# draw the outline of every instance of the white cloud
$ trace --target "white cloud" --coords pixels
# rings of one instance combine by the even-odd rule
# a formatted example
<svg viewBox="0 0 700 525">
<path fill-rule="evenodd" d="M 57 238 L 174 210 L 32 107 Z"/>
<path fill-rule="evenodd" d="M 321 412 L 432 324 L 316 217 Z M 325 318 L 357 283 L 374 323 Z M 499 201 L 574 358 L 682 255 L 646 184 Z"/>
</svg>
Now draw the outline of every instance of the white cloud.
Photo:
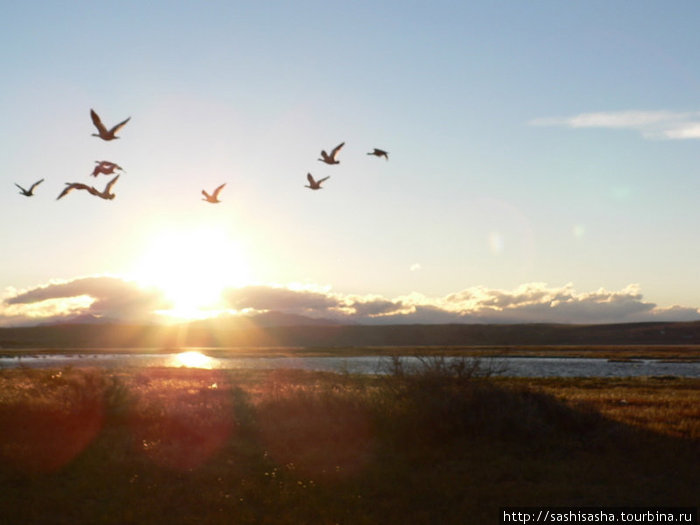
<svg viewBox="0 0 700 525">
<path fill-rule="evenodd" d="M 537 118 L 529 122 L 533 126 L 562 126 L 572 128 L 592 128 L 625 129 L 639 132 L 643 137 L 653 139 L 691 139 L 700 138 L 700 112 L 675 112 L 662 110 L 654 111 L 631 110 L 627 111 L 585 113 L 567 117 L 553 117 Z"/>
<path fill-rule="evenodd" d="M 665 136 L 670 139 L 695 139 L 700 138 L 700 122 L 689 122 L 684 125 L 679 125 L 671 129 L 665 130 Z"/>
<path fill-rule="evenodd" d="M 644 300 L 639 285 L 632 284 L 620 290 L 609 291 L 604 289 L 588 292 L 577 292 L 571 283 L 554 288 L 544 283 L 527 283 L 510 290 L 490 289 L 482 286 L 470 288 L 441 297 L 428 297 L 422 294 L 414 293 L 394 298 L 387 298 L 377 295 L 345 295 L 331 292 L 317 293 L 265 287 L 248 287 L 245 291 L 231 290 L 227 296 L 238 298 L 232 306 L 238 309 L 259 310 L 275 310 L 360 323 L 430 323 L 465 322 L 513 323 L 520 322 L 596 323 L 636 322 L 658 320 L 700 320 L 700 312 L 694 308 L 675 306 L 664 308 Z"/>
<path fill-rule="evenodd" d="M 680 306 L 660 307 L 644 299 L 640 286 L 632 284 L 618 290 L 577 291 L 571 282 L 560 287 L 536 282 L 523 284 L 511 290 L 494 289 L 481 286 L 468 288 L 439 297 L 430 297 L 416 292 L 392 298 L 374 294 L 344 294 L 332 291 L 328 288 L 289 287 L 260 285 L 226 289 L 222 295 L 231 309 L 251 314 L 274 311 L 345 322 L 376 324 L 409 323 L 576 323 L 586 324 L 656 321 L 679 321 L 700 320 L 698 308 Z M 30 324 L 40 322 L 58 322 L 85 316 L 101 317 L 116 321 L 151 322 L 158 319 L 157 312 L 170 307 L 161 292 L 115 277 L 84 277 L 68 281 L 54 282 L 23 291 L 9 290 L 0 308 L 0 325 Z"/>
</svg>

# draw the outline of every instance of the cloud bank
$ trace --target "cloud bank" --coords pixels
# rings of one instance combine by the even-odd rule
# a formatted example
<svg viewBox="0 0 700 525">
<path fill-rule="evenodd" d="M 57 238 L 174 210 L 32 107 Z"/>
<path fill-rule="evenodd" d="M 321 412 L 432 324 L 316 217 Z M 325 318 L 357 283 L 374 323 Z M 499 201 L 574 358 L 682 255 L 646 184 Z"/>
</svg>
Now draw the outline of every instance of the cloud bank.
<svg viewBox="0 0 700 525">
<path fill-rule="evenodd" d="M 697 308 L 680 306 L 661 307 L 644 299 L 639 286 L 633 284 L 619 290 L 576 291 L 571 283 L 560 286 L 551 286 L 544 283 L 527 283 L 510 290 L 493 289 L 480 286 L 468 288 L 439 297 L 430 297 L 416 292 L 394 298 L 372 295 L 343 294 L 326 289 L 303 289 L 279 286 L 259 285 L 225 289 L 221 294 L 230 314 L 249 315 L 268 312 L 278 312 L 332 320 L 342 323 L 383 324 L 432 323 L 573 323 L 588 324 L 657 321 L 685 321 L 700 320 L 700 312 Z M 0 325 L 4 326 L 97 319 L 127 322 L 154 322 L 167 320 L 161 313 L 172 307 L 160 290 L 143 287 L 133 282 L 115 277 L 98 276 L 51 283 L 23 291 L 9 290 L 0 306 Z"/>
<path fill-rule="evenodd" d="M 54 322 L 61 322 L 84 319 L 98 319 L 135 322 L 152 322 L 158 318 L 157 311 L 171 308 L 172 304 L 164 298 L 162 291 L 152 288 L 143 287 L 134 282 L 111 276 L 94 276 L 54 282 L 23 291 L 10 290 L 8 295 L 0 305 L 0 325 L 6 325 Z"/>
<path fill-rule="evenodd" d="M 310 292 L 260 286 L 227 290 L 226 297 L 232 307 L 252 311 L 276 310 L 294 314 L 334 319 L 339 321 L 374 324 L 405 323 L 523 323 L 544 322 L 567 323 L 604 323 L 679 320 L 700 320 L 699 309 L 676 306 L 665 308 L 644 300 L 638 285 L 630 285 L 619 291 L 598 290 L 591 292 L 577 292 L 571 284 L 553 288 L 544 283 L 528 283 L 511 290 L 489 289 L 485 287 L 473 287 L 441 297 L 430 297 L 416 293 L 391 299 L 376 295 L 370 296 L 348 295 L 329 292 Z M 285 303 L 269 300 L 279 294 Z"/>
<path fill-rule="evenodd" d="M 541 126 L 560 126 L 572 128 L 593 128 L 624 129 L 639 132 L 645 139 L 700 139 L 700 112 L 675 112 L 662 110 L 652 111 L 632 110 L 628 111 L 585 113 L 568 117 L 552 117 L 538 118 L 530 121 L 530 125 Z"/>
</svg>

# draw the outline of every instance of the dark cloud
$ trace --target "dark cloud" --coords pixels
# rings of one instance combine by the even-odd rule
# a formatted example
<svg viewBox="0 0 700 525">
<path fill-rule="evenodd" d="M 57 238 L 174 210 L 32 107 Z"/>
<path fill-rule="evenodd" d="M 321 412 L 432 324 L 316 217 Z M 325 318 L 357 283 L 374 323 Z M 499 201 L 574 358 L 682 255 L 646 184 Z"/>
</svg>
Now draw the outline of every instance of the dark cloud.
<svg viewBox="0 0 700 525">
<path fill-rule="evenodd" d="M 362 317 L 369 316 L 379 316 L 399 312 L 403 307 L 403 303 L 400 301 L 394 301 L 383 299 L 372 299 L 370 300 L 358 300 L 350 302 L 348 306 L 353 309 L 354 315 Z"/>
<path fill-rule="evenodd" d="M 69 315 L 89 315 L 118 320 L 145 320 L 153 315 L 156 310 L 166 309 L 172 306 L 164 297 L 162 292 L 156 289 L 142 287 L 133 282 L 114 277 L 101 276 L 97 277 L 86 277 L 64 282 L 50 284 L 25 291 L 4 300 L 5 304 L 10 306 L 27 305 L 33 305 L 49 300 L 74 298 L 84 296 L 90 297 L 93 301 L 81 311 L 77 312 L 73 310 Z"/>
<path fill-rule="evenodd" d="M 652 312 L 649 320 L 658 321 L 697 321 L 700 317 L 700 313 L 698 309 L 679 306 L 673 306 L 666 308 L 658 308 L 653 312 Z"/>
<path fill-rule="evenodd" d="M 300 313 L 325 312 L 343 305 L 338 299 L 331 295 L 318 292 L 303 290 L 294 290 L 286 288 L 263 286 L 247 286 L 247 287 L 227 289 L 222 295 L 230 306 L 236 310 L 251 309 L 264 311 L 273 310 L 294 313 Z"/>
<path fill-rule="evenodd" d="M 419 323 L 434 324 L 444 324 L 460 322 L 478 322 L 478 319 L 467 319 L 459 313 L 446 310 L 437 306 L 426 304 L 412 306 L 409 310 L 397 314 L 375 319 L 367 319 L 367 322 L 378 322 L 384 324 L 396 323 L 397 324 Z"/>
<path fill-rule="evenodd" d="M 399 312 L 403 307 L 402 301 L 396 301 L 374 296 L 342 296 L 336 294 L 305 290 L 295 290 L 287 288 L 266 286 L 249 286 L 245 287 L 226 290 L 223 295 L 230 307 L 238 310 L 277 311 L 335 318 L 360 318 L 379 316 Z"/>
</svg>

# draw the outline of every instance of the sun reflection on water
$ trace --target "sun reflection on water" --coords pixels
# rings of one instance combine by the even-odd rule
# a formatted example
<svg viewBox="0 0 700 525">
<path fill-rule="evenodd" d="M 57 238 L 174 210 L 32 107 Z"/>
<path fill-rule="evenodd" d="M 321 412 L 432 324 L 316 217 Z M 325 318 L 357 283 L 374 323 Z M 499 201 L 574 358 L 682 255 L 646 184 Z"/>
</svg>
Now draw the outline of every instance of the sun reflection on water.
<svg viewBox="0 0 700 525">
<path fill-rule="evenodd" d="M 197 351 L 188 351 L 177 354 L 174 358 L 174 366 L 193 368 L 210 369 L 214 368 L 215 360 Z"/>
</svg>

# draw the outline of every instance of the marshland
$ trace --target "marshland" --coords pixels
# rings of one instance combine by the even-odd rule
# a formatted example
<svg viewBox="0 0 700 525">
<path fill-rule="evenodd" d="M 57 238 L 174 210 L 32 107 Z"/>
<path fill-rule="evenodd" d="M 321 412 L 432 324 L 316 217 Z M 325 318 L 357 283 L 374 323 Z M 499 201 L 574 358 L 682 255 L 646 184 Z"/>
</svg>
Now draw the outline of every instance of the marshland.
<svg viewBox="0 0 700 525">
<path fill-rule="evenodd" d="M 421 356 L 422 367 L 407 367 L 405 358 L 397 354 L 386 357 L 383 375 L 366 375 L 285 369 L 270 370 L 174 368 L 17 368 L 0 370 L 0 512 L 5 523 L 267 523 L 272 524 L 329 523 L 496 523 L 499 507 L 521 505 L 697 505 L 700 451 L 700 379 L 668 376 L 629 378 L 527 378 L 495 377 L 483 362 L 469 357 L 450 361 L 439 355 Z"/>
</svg>

